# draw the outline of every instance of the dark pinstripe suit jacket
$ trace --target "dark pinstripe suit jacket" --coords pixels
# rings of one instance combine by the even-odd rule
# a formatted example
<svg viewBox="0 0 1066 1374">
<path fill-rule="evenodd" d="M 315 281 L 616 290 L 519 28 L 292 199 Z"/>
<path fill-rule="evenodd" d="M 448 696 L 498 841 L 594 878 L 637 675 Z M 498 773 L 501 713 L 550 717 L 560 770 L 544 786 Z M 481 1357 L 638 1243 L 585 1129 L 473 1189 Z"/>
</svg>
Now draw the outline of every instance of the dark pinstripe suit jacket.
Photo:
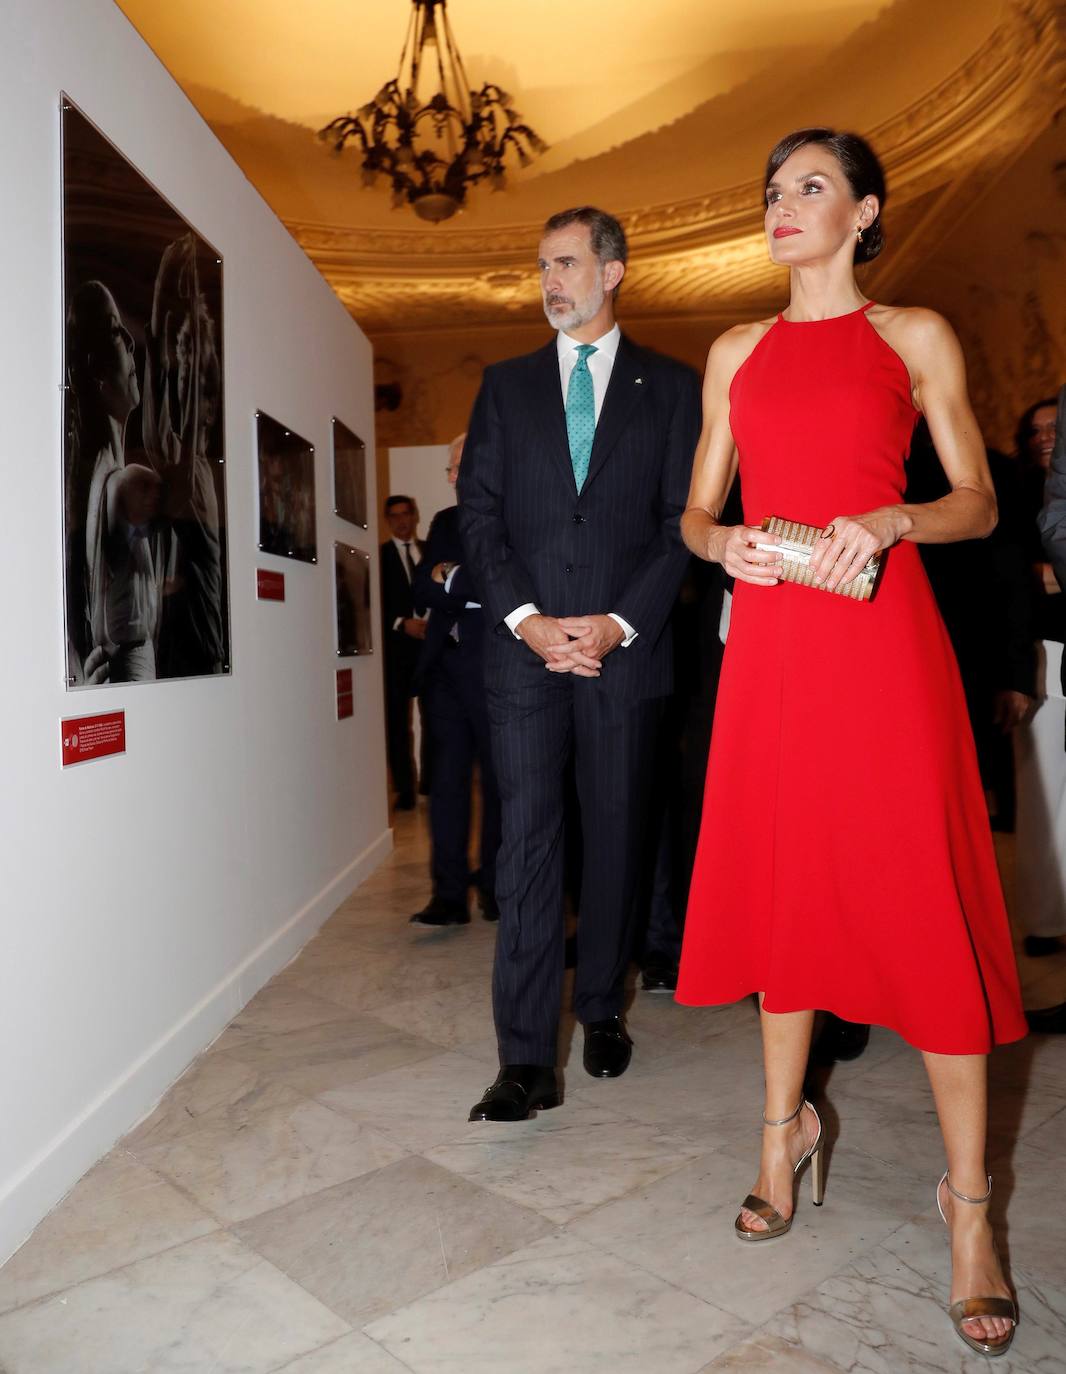
<svg viewBox="0 0 1066 1374">
<path fill-rule="evenodd" d="M 439 511 L 433 518 L 422 553 L 422 559 L 416 568 L 412 589 L 416 602 L 430 611 L 425 639 L 422 645 L 414 685 L 417 694 L 435 665 L 447 651 L 452 628 L 458 624 L 462 669 L 480 676 L 484 621 L 481 609 L 467 609 L 467 602 L 476 598 L 474 583 L 463 560 L 464 556 L 458 521 L 459 509 L 454 506 Z M 432 579 L 432 567 L 441 562 L 458 562 L 448 591 Z"/>
<path fill-rule="evenodd" d="M 518 686 L 544 675 L 543 663 L 502 624 L 506 615 L 528 601 L 554 616 L 616 612 L 639 633 L 630 648 L 618 648 L 605 659 L 598 689 L 629 698 L 666 695 L 673 684 L 668 622 L 688 558 L 679 530 L 701 418 L 699 380 L 688 366 L 640 348 L 622 336 L 597 426 L 586 483 L 578 494 L 571 466 L 555 339 L 538 352 L 488 367 L 470 421 L 459 477 L 460 523 L 467 559 L 487 620 L 486 681 L 489 686 Z"/>
</svg>

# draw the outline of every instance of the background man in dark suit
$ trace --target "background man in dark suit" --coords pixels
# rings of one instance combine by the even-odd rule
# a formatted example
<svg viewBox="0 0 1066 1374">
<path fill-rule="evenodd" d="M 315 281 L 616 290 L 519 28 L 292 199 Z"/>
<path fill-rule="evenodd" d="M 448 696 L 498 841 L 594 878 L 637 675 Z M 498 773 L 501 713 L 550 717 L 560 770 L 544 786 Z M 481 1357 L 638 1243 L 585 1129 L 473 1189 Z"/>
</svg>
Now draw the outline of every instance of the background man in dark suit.
<svg viewBox="0 0 1066 1374">
<path fill-rule="evenodd" d="M 386 711 L 387 755 L 396 796 L 395 805 L 398 810 L 411 810 L 415 804 L 415 778 L 411 726 L 413 682 L 426 629 L 421 607 L 416 606 L 412 588 L 415 571 L 422 555 L 423 543 L 416 536 L 418 513 L 415 502 L 405 495 L 390 495 L 385 502 L 385 516 L 393 537 L 380 546 L 380 558 Z"/>
<path fill-rule="evenodd" d="M 1045 502 L 1038 520 L 1044 552 L 1051 564 L 1061 587 L 1066 591 L 1066 385 L 1058 392 L 1054 440 L 1048 478 L 1045 487 Z"/>
<path fill-rule="evenodd" d="M 1066 593 L 1066 385 L 1058 393 L 1050 468 L 1044 491 L 1044 504 L 1038 520 L 1044 554 L 1051 564 L 1059 584 Z M 1066 946 L 1066 932 L 1042 929 L 1037 933 L 1030 933 L 1025 940 L 1025 951 L 1030 958 L 1060 953 Z M 1066 1033 L 1066 1002 L 1056 1006 L 1027 1013 L 1032 1029 L 1044 1032 Z M 1066 692 L 1066 653 L 1063 654 L 1061 685 Z"/>
<path fill-rule="evenodd" d="M 496 893 L 501 912 L 492 993 L 502 1069 L 470 1119 L 517 1120 L 560 1101 L 554 1065 L 564 957 L 562 862 L 565 766 L 573 756 L 581 816 L 583 860 L 574 1009 L 585 1028 L 584 1066 L 594 1076 L 615 1076 L 626 1070 L 632 1047 L 621 1018 L 645 798 L 663 702 L 672 689 L 672 651 L 667 623 L 688 558 L 678 534 L 700 422 L 699 381 L 688 367 L 638 348 L 620 334 L 614 318 L 615 295 L 625 271 L 626 242 L 616 219 L 586 206 L 551 217 L 545 227 L 538 264 L 545 313 L 559 334 L 538 352 L 487 368 L 471 420 L 459 482 L 461 531 L 486 623 L 485 676 L 503 824 Z"/>
<path fill-rule="evenodd" d="M 477 876 L 480 906 L 486 919 L 496 919 L 498 911 L 494 894 L 497 856 L 500 839 L 500 805 L 491 756 L 489 722 L 483 677 L 483 616 L 464 557 L 456 505 L 439 511 L 432 521 L 414 583 L 415 600 L 430 612 L 414 685 L 422 700 L 429 752 L 433 895 L 428 905 L 411 918 L 412 924 L 435 927 L 468 923 L 470 817 L 474 762 L 478 764 L 481 797 L 480 866 Z M 466 434 L 450 445 L 447 478 L 453 485 L 457 480 Z"/>
<path fill-rule="evenodd" d="M 721 566 L 691 557 L 671 619 L 674 654 L 674 692 L 667 705 L 656 753 L 644 875 L 638 907 L 637 956 L 642 970 L 641 986 L 645 992 L 672 994 L 676 989 L 686 909 L 701 819 L 710 737 L 724 646 L 719 636 L 725 581 Z"/>
</svg>

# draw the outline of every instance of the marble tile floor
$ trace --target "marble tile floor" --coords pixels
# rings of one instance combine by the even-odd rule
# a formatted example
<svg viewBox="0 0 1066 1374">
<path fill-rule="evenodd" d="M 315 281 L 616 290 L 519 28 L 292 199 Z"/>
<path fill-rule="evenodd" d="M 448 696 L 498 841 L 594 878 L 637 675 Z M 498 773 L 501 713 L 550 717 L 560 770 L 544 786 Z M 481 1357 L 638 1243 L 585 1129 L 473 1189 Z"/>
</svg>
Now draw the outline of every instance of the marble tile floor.
<svg viewBox="0 0 1066 1374">
<path fill-rule="evenodd" d="M 756 1014 L 750 1004 L 697 1011 L 636 991 L 628 1018 L 637 1046 L 631 1071 L 613 1083 L 587 1079 L 571 1019 L 561 1034 L 567 1093 L 563 1107 L 517 1126 L 468 1125 L 465 1113 L 495 1072 L 488 984 L 495 929 L 482 921 L 439 933 L 411 930 L 406 918 L 429 897 L 424 811 L 396 817 L 396 852 L 340 909 L 302 955 L 265 987 L 137 1128 L 87 1175 L 0 1272 L 0 1374 L 646 1374 L 919 1374 L 984 1367 L 952 1334 L 946 1315 L 948 1243 L 932 1202 L 943 1160 L 920 1058 L 889 1033 L 875 1030 L 866 1056 L 831 1072 L 823 1106 L 834 1138 L 825 1208 L 813 1211 L 805 1183 L 793 1233 L 775 1245 L 742 1248 L 731 1236 L 736 1205 L 752 1184 L 761 1095 Z M 1066 1037 L 1042 1037 L 999 1051 L 992 1062 L 996 1220 L 1024 1315 L 1002 1374 L 1066 1372 L 1066 1206 L 1061 1181 L 1066 1145 Z M 1066 955 L 1019 963 L 1031 1006 L 1066 999 Z M 1011 848 L 1001 845 L 1009 892 Z"/>
</svg>

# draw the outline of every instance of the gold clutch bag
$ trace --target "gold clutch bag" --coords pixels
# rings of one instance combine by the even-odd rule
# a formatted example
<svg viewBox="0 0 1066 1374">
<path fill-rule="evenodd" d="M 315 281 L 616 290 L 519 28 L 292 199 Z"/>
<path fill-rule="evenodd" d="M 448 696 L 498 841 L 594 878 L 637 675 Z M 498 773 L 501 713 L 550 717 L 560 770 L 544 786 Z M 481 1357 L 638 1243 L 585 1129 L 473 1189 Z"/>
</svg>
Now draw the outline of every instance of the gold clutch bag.
<svg viewBox="0 0 1066 1374">
<path fill-rule="evenodd" d="M 810 561 L 816 545 L 823 535 L 823 529 L 776 517 L 769 517 L 761 523 L 761 530 L 779 536 L 781 542 L 777 545 L 757 543 L 756 547 L 762 550 L 779 552 L 783 560 L 783 580 L 821 590 L 828 590 L 825 585 L 814 582 L 810 572 Z M 883 560 L 879 554 L 873 556 L 862 570 L 852 579 L 841 584 L 834 589 L 834 593 L 859 601 L 867 601 L 872 597 Z"/>
</svg>

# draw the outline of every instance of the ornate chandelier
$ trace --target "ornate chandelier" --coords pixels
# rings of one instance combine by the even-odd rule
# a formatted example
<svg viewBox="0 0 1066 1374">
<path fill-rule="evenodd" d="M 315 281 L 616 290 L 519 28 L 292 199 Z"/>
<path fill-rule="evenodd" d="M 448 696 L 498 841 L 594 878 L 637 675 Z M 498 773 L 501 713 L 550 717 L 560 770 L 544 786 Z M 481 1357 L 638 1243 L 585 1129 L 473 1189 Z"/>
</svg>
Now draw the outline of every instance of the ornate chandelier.
<svg viewBox="0 0 1066 1374">
<path fill-rule="evenodd" d="M 361 148 L 362 184 L 372 186 L 381 174 L 391 181 L 394 208 L 408 201 L 421 218 L 437 223 L 451 217 L 465 204 L 468 188 L 486 179 L 495 191 L 505 186 L 505 161 L 511 152 L 524 167 L 548 147 L 509 104 L 512 97 L 494 83 L 486 82 L 479 91 L 471 91 L 446 13 L 446 0 L 412 0 L 413 9 L 397 73 L 358 112 L 334 118 L 318 135 L 340 153 L 351 139 Z M 419 85 L 425 71 L 436 87 L 429 99 L 420 99 Z"/>
</svg>

